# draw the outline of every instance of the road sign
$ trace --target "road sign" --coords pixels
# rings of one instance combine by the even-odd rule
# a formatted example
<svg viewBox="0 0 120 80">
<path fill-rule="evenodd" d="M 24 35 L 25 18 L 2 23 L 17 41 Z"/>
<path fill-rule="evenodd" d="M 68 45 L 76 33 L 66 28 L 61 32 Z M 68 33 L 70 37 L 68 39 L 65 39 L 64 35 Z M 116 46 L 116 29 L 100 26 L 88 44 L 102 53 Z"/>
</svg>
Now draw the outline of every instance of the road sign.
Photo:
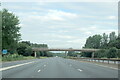
<svg viewBox="0 0 120 80">
<path fill-rule="evenodd" d="M 2 53 L 3 54 L 7 54 L 7 50 L 3 50 Z"/>
</svg>

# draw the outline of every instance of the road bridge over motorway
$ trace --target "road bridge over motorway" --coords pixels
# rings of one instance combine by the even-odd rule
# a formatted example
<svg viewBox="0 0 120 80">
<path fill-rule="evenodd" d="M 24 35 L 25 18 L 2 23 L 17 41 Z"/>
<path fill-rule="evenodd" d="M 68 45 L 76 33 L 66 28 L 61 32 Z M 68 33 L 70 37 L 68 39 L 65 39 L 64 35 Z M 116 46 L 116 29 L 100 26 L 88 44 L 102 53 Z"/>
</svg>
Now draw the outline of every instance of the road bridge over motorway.
<svg viewBox="0 0 120 80">
<path fill-rule="evenodd" d="M 54 48 L 32 48 L 33 51 L 75 51 L 88 52 L 95 52 L 99 50 L 101 49 L 86 49 L 88 48 L 84 49 L 66 49 Z"/>
<path fill-rule="evenodd" d="M 88 48 L 82 49 L 66 49 L 54 48 L 32 48 L 32 49 L 34 52 L 36 58 L 36 51 L 65 51 L 66 57 L 67 55 L 67 51 L 74 51 L 87 52 L 92 52 L 92 57 L 94 57 L 94 52 L 95 52 L 101 49 L 86 49 Z"/>
</svg>

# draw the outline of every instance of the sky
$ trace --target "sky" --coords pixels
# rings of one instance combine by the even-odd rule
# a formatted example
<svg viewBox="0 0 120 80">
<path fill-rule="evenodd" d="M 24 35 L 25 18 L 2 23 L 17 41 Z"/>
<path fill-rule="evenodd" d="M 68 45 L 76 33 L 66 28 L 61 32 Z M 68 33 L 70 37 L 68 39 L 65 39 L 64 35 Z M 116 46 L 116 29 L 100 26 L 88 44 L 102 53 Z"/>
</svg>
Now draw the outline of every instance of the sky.
<svg viewBox="0 0 120 80">
<path fill-rule="evenodd" d="M 84 45 L 88 37 L 97 34 L 101 34 L 105 33 L 109 34 L 110 32 L 115 31 L 117 35 L 118 31 L 118 10 L 118 3 L 116 2 L 3 2 L 2 4 L 2 8 L 5 8 L 9 10 L 9 12 L 11 12 L 18 16 L 20 20 L 20 25 L 21 27 L 20 32 L 22 36 L 21 37 L 23 41 L 29 41 L 33 43 L 46 44 L 48 44 L 48 47 L 51 48 L 82 48 Z"/>
</svg>

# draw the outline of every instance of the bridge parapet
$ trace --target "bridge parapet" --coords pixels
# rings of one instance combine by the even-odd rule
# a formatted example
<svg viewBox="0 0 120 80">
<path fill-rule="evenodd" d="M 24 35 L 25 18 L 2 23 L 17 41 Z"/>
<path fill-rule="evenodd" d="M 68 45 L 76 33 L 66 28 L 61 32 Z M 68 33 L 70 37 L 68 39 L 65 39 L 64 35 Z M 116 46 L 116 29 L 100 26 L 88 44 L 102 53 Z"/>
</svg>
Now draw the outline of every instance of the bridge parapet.
<svg viewBox="0 0 120 80">
<path fill-rule="evenodd" d="M 55 49 L 51 48 L 33 48 L 32 47 L 33 51 L 75 51 L 88 52 L 95 52 L 99 50 L 101 49 L 58 49 L 60 48 L 57 49 L 53 48 Z"/>
</svg>

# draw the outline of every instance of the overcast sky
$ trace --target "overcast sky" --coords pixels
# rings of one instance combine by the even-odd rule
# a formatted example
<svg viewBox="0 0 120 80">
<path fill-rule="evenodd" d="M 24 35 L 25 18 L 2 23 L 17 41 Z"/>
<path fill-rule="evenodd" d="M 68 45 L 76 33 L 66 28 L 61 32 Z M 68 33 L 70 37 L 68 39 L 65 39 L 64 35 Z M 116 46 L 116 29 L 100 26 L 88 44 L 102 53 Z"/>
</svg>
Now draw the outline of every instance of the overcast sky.
<svg viewBox="0 0 120 80">
<path fill-rule="evenodd" d="M 7 8 L 10 12 L 12 12 L 19 17 L 20 21 L 21 30 L 20 31 L 22 40 L 27 41 L 25 40 L 30 41 L 33 43 L 42 43 L 49 44 L 47 45 L 51 48 L 71 48 L 69 47 L 76 48 L 82 48 L 82 47 L 85 43 L 87 37 L 97 34 L 107 33 L 107 34 L 113 31 L 115 31 L 117 35 L 118 25 L 117 21 L 118 10 L 117 12 L 118 8 L 117 2 L 5 2 L 1 4 L 3 8 Z"/>
</svg>

